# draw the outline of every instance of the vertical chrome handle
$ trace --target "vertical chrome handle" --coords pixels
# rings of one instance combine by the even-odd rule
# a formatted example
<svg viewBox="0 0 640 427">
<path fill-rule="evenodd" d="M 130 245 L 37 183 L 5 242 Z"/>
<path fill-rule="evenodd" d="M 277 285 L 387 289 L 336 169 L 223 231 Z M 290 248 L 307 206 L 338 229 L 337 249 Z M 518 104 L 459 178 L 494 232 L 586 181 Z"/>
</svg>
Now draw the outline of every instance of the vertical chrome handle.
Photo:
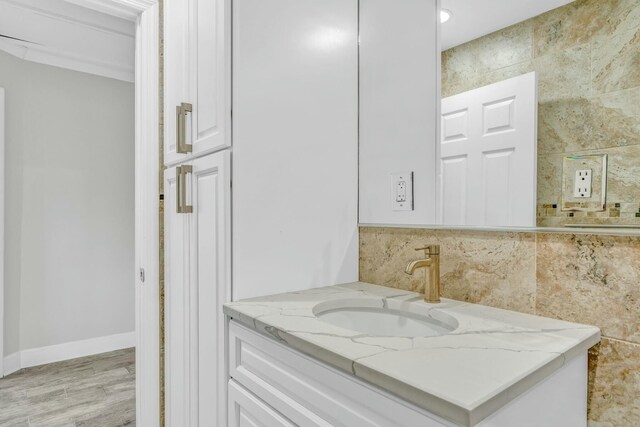
<svg viewBox="0 0 640 427">
<path fill-rule="evenodd" d="M 192 104 L 186 103 L 181 103 L 181 105 L 176 107 L 176 114 L 177 118 L 176 129 L 177 148 L 176 149 L 177 153 L 185 154 L 186 153 L 192 152 L 192 145 L 186 143 L 186 114 L 191 113 L 193 109 Z"/>
<path fill-rule="evenodd" d="M 182 116 L 182 107 L 177 105 L 176 110 L 176 151 L 177 153 L 181 153 L 182 145 L 183 145 L 182 140 L 182 123 L 183 125 Z"/>
<path fill-rule="evenodd" d="M 183 213 L 193 213 L 193 205 L 187 205 L 187 201 L 186 174 L 192 173 L 192 165 L 185 165 L 176 167 L 176 211 L 178 214 Z"/>
<path fill-rule="evenodd" d="M 186 181 L 187 183 L 186 174 L 192 174 L 193 169 L 191 165 L 183 165 L 182 168 L 182 176 L 181 183 L 182 187 L 181 194 L 182 198 L 181 205 L 182 213 L 193 213 L 193 206 L 187 204 L 187 197 Z"/>
<path fill-rule="evenodd" d="M 177 165 L 176 170 L 176 213 L 180 214 L 181 213 L 182 213 L 181 203 L 182 199 L 181 190 L 182 184 L 181 186 L 182 167 Z"/>
</svg>

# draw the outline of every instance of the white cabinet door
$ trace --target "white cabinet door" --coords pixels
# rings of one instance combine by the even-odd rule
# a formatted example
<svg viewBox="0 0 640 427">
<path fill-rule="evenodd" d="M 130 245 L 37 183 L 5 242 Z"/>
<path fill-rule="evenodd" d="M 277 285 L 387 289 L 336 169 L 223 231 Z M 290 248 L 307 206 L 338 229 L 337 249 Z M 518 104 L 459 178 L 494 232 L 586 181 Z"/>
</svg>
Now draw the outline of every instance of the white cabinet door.
<svg viewBox="0 0 640 427">
<path fill-rule="evenodd" d="M 176 109 L 182 103 L 190 102 L 189 71 L 190 58 L 192 55 L 189 35 L 191 16 L 191 0 L 165 0 L 164 5 L 164 132 L 164 155 L 165 165 L 174 164 L 186 159 L 191 155 L 178 153 L 177 138 L 177 127 L 178 119 Z M 187 114 L 187 124 L 192 116 Z"/>
<path fill-rule="evenodd" d="M 531 73 L 442 99 L 441 141 L 439 146 L 440 154 L 439 215 L 441 223 L 448 225 L 535 226 L 536 196 L 537 93 L 536 74 Z"/>
<path fill-rule="evenodd" d="M 192 191 L 193 212 L 191 220 L 190 254 L 192 287 L 191 320 L 193 325 L 192 338 L 197 345 L 192 345 L 192 392 L 194 396 L 192 403 L 193 413 L 197 418 L 198 422 L 192 422 L 192 426 L 224 425 L 226 421 L 226 409 L 225 390 L 226 386 L 225 359 L 225 320 L 221 305 L 230 297 L 230 229 L 229 225 L 230 211 L 230 185 L 229 170 L 230 154 L 226 151 L 193 160 Z"/>
<path fill-rule="evenodd" d="M 165 170 L 164 188 L 165 192 L 165 223 L 164 228 L 165 250 L 165 364 L 166 418 L 168 426 L 189 426 L 188 410 L 190 397 L 189 390 L 189 349 L 191 345 L 189 309 L 190 294 L 189 243 L 189 215 L 176 213 L 178 190 L 178 181 L 175 167 Z"/>
<path fill-rule="evenodd" d="M 361 223 L 376 224 L 433 224 L 436 219 L 436 149 L 439 94 L 439 63 L 440 49 L 438 35 L 440 2 L 435 0 L 360 0 L 359 7 L 360 51 L 360 89 L 359 202 L 359 219 Z M 413 210 L 397 210 L 393 203 L 396 189 L 392 185 L 392 174 L 413 172 Z"/>
<path fill-rule="evenodd" d="M 183 427 L 226 425 L 226 381 L 224 349 L 225 334 L 222 304 L 228 300 L 230 279 L 229 251 L 230 243 L 230 185 L 229 170 L 230 154 L 226 151 L 206 156 L 184 165 L 167 169 L 165 176 L 165 294 L 166 416 L 168 426 Z M 178 213 L 179 191 L 183 194 L 181 205 L 187 213 Z"/>
<path fill-rule="evenodd" d="M 274 410 L 254 395 L 232 380 L 229 383 L 229 427 L 294 427 L 295 425 Z"/>
<path fill-rule="evenodd" d="M 193 104 L 192 123 L 192 133 L 193 155 L 198 156 L 231 146 L 231 135 L 229 131 L 231 124 L 231 50 L 230 37 L 231 31 L 230 0 L 192 0 L 194 5 L 194 19 L 191 25 L 191 41 L 193 54 L 190 61 L 191 99 Z"/>
<path fill-rule="evenodd" d="M 213 152 L 230 146 L 231 95 L 230 14 L 229 0 L 165 0 L 165 79 L 165 164 L 172 164 Z M 184 113 L 184 129 L 183 133 L 186 145 L 190 147 L 188 153 L 180 153 L 178 141 L 179 135 L 178 124 L 180 117 L 176 107 L 189 103 L 190 111 Z"/>
<path fill-rule="evenodd" d="M 234 0 L 233 51 L 233 182 L 234 188 L 233 225 L 234 299 L 238 299 L 358 280 L 357 182 L 358 56 L 358 2 L 354 0 Z"/>
</svg>

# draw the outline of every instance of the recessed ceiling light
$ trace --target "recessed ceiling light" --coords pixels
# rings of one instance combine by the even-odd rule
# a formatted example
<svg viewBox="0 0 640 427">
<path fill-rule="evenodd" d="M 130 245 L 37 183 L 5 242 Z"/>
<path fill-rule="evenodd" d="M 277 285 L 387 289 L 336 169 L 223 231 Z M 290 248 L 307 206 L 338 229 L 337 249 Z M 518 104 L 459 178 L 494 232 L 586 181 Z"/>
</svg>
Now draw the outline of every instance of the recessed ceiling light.
<svg viewBox="0 0 640 427">
<path fill-rule="evenodd" d="M 440 12 L 440 19 L 441 23 L 443 23 L 447 22 L 451 18 L 452 14 L 449 10 L 445 9 L 442 9 Z"/>
</svg>

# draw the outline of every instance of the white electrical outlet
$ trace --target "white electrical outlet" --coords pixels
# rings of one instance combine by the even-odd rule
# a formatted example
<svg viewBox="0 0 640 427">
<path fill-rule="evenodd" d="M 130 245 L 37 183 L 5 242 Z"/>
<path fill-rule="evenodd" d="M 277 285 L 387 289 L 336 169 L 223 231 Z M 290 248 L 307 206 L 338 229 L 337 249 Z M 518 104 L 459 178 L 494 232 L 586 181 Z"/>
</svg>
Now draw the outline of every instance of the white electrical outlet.
<svg viewBox="0 0 640 427">
<path fill-rule="evenodd" d="M 411 211 L 414 209 L 413 204 L 413 172 L 407 172 L 403 173 L 391 174 L 391 182 L 392 210 L 395 211 Z"/>
<path fill-rule="evenodd" d="M 576 172 L 574 184 L 574 198 L 590 198 L 592 193 L 592 169 L 586 169 L 584 170 L 577 170 Z"/>
</svg>

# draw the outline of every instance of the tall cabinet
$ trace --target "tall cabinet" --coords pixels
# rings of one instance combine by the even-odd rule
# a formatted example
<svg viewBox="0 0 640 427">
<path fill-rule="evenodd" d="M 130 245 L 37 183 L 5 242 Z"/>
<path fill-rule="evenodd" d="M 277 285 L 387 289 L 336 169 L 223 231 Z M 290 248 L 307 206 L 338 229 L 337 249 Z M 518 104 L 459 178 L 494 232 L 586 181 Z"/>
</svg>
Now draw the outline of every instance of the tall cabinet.
<svg viewBox="0 0 640 427">
<path fill-rule="evenodd" d="M 165 424 L 172 427 L 226 426 L 225 323 L 221 305 L 230 299 L 230 232 L 231 228 L 230 127 L 231 114 L 230 73 L 230 17 L 229 0 L 164 0 L 164 158 L 166 167 L 164 177 L 165 215 L 164 233 L 165 249 Z"/>
<path fill-rule="evenodd" d="M 226 401 L 238 403 L 243 395 L 237 383 L 228 381 L 225 365 L 225 325 L 221 304 L 229 300 L 354 281 L 358 278 L 357 178 L 358 134 L 358 4 L 357 0 L 233 0 L 233 15 L 228 0 L 165 0 L 164 16 L 165 176 L 165 414 L 167 427 L 222 426 L 248 422 L 234 409 L 227 419 Z M 259 411 L 264 405 L 247 403 L 243 413 L 257 414 L 259 422 L 269 422 Z M 233 62 L 233 133 L 231 126 L 231 66 Z M 233 294 L 230 278 L 233 270 Z"/>
</svg>

